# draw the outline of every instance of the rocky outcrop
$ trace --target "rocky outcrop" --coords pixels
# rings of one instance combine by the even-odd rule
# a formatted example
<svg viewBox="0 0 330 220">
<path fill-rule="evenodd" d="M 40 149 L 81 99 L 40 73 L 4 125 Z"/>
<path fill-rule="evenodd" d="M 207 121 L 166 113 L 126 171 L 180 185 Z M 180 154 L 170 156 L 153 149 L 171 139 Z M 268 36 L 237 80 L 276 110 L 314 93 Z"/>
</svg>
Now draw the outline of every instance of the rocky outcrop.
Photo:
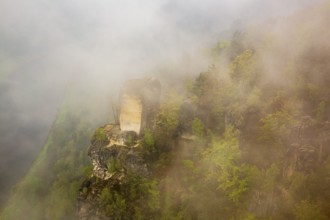
<svg viewBox="0 0 330 220">
<path fill-rule="evenodd" d="M 157 110 L 160 93 L 160 85 L 157 80 L 149 79 L 144 79 L 140 80 L 133 80 L 129 81 L 125 84 L 121 95 L 120 124 L 108 124 L 96 130 L 92 138 L 88 152 L 92 165 L 92 175 L 83 182 L 79 191 L 77 210 L 77 218 L 81 220 L 100 219 L 111 219 L 111 211 L 105 206 L 118 202 L 118 195 L 127 193 L 127 188 L 132 177 L 144 178 L 148 178 L 149 174 L 148 166 L 143 157 L 143 150 L 141 142 L 139 138 L 145 128 L 151 126 L 153 117 Z M 108 197 L 106 203 L 104 197 Z"/>
<path fill-rule="evenodd" d="M 118 125 L 107 125 L 102 128 L 106 137 L 107 141 L 106 145 L 101 144 L 96 140 L 92 140 L 92 144 L 89 149 L 89 156 L 91 160 L 93 167 L 93 176 L 97 177 L 103 180 L 107 180 L 111 178 L 115 173 L 122 172 L 122 173 L 129 172 L 135 172 L 143 175 L 147 175 L 147 168 L 145 164 L 144 164 L 140 155 L 141 147 L 137 140 L 137 134 L 133 131 L 121 131 Z M 115 170 L 112 170 L 111 166 L 115 166 L 116 165 Z M 116 163 L 118 164 L 110 164 L 112 163 Z"/>
<path fill-rule="evenodd" d="M 136 132 L 132 131 L 121 131 L 119 125 L 109 124 L 97 129 L 92 139 L 88 153 L 93 166 L 92 177 L 85 180 L 81 186 L 79 193 L 77 212 L 78 219 L 84 220 L 91 219 L 108 219 L 100 209 L 101 195 L 103 189 L 121 185 L 129 173 L 132 173 L 146 177 L 149 175 L 148 166 L 144 161 L 142 155 L 142 147 L 138 139 Z"/>
</svg>

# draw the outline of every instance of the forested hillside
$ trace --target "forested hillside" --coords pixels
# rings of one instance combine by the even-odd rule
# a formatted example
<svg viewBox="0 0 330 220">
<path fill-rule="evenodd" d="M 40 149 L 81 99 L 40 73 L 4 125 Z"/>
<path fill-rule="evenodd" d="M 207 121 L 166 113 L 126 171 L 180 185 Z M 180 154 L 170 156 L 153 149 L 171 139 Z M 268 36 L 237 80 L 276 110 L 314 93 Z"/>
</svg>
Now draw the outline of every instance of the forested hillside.
<svg viewBox="0 0 330 220">
<path fill-rule="evenodd" d="M 229 41 L 221 41 L 213 48 L 209 68 L 194 79 L 189 79 L 170 84 L 170 89 L 165 89 L 159 110 L 150 129 L 145 131 L 142 143 L 144 157 L 152 172 L 147 182 L 134 178 L 124 179 L 124 184 L 112 186 L 112 181 L 90 179 L 91 186 L 85 186 L 82 196 L 87 197 L 98 189 L 100 193 L 98 198 L 93 198 L 99 206 L 99 212 L 112 219 L 330 219 L 330 213 L 330 160 L 329 156 L 330 132 L 329 110 L 330 94 L 330 46 L 327 40 L 330 34 L 326 27 L 329 19 L 329 4 L 309 10 L 288 18 L 252 26 L 242 31 L 237 31 Z M 115 173 L 121 172 L 112 169 L 110 164 L 108 170 Z M 155 192 L 155 180 L 158 191 Z"/>
<path fill-rule="evenodd" d="M 79 187 L 85 175 L 89 175 L 91 171 L 87 154 L 87 148 L 93 131 L 99 124 L 108 120 L 112 120 L 106 107 L 104 94 L 94 91 L 90 93 L 90 87 L 81 87 L 77 81 L 68 85 L 65 96 L 59 112 L 50 132 L 45 145 L 32 167 L 22 181 L 13 187 L 9 201 L 2 211 L 0 219 L 74 219 L 76 199 Z"/>
<path fill-rule="evenodd" d="M 320 5 L 282 19 L 274 20 L 248 26 L 243 30 L 236 31 L 231 39 L 221 41 L 209 50 L 209 68 L 195 77 L 187 76 L 165 79 L 160 104 L 150 127 L 144 131 L 143 135 L 137 143 L 141 145 L 139 151 L 150 172 L 148 175 L 129 173 L 124 177 L 119 174 L 125 169 L 115 160 L 108 161 L 107 170 L 123 182 L 118 185 L 91 175 L 91 165 L 87 156 L 87 149 L 92 137 L 92 150 L 109 145 L 104 127 L 97 129 L 92 136 L 93 129 L 109 122 L 103 115 L 96 119 L 87 115 L 91 112 L 99 112 L 98 105 L 85 111 L 86 102 L 79 103 L 79 108 L 70 108 L 76 96 L 88 97 L 88 90 L 84 90 L 86 96 L 80 93 L 66 99 L 49 136 L 48 141 L 29 173 L 17 187 L 2 214 L 0 219 L 76 219 L 77 196 L 86 198 L 93 193 L 97 210 L 107 219 L 235 219 L 239 220 L 268 219 L 296 219 L 301 220 L 330 219 L 330 50 L 328 22 L 330 18 L 330 4 L 325 2 Z"/>
<path fill-rule="evenodd" d="M 329 16 L 329 5 L 322 6 L 290 18 L 292 22 L 286 20 L 272 22 L 236 33 L 230 42 L 222 42 L 214 49 L 214 60 L 208 71 L 202 73 L 194 80 L 187 83 L 187 96 L 183 99 L 188 99 L 194 110 L 195 117 L 190 124 L 196 139 L 187 146 L 178 144 L 173 146 L 174 156 L 171 160 L 171 169 L 165 178 L 161 177 L 161 182 L 163 197 L 162 215 L 167 219 L 181 218 L 186 219 L 330 219 L 330 192 L 329 188 L 330 174 L 330 123 L 329 118 L 330 86 L 330 46 L 327 40 L 330 34 L 326 27 Z"/>
</svg>

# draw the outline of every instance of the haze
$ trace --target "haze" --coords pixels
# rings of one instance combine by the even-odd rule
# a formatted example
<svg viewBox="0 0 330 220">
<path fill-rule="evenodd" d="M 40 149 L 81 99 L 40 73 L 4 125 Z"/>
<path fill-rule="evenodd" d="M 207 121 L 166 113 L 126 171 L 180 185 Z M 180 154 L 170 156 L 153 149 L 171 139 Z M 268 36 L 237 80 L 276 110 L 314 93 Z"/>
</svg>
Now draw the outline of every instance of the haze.
<svg viewBox="0 0 330 220">
<path fill-rule="evenodd" d="M 162 0 L 124 1 L 88 0 L 84 1 L 74 0 L 43 1 L 39 0 L 26 1 L 22 0 L 1 0 L 0 5 L 0 161 L 0 203 L 3 203 L 6 193 L 25 173 L 42 147 L 60 104 L 65 91 L 65 84 L 70 83 L 87 82 L 91 85 L 115 93 L 126 79 L 140 77 L 147 75 L 156 76 L 163 74 L 196 74 L 207 68 L 207 49 L 220 40 L 230 38 L 234 31 L 243 29 L 247 23 L 256 22 L 274 17 L 287 16 L 299 8 L 307 6 L 317 1 L 273 1 L 251 0 L 224 1 L 208 0 L 204 1 Z"/>
</svg>

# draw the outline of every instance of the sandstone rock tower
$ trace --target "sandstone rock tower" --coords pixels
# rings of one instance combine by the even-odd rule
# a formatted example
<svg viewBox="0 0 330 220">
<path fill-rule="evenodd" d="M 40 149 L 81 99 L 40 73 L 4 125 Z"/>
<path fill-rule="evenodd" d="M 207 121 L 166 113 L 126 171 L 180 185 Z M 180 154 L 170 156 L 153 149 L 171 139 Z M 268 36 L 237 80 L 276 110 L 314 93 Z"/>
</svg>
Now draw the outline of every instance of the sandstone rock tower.
<svg viewBox="0 0 330 220">
<path fill-rule="evenodd" d="M 125 83 L 121 93 L 120 114 L 119 119 L 121 131 L 133 131 L 140 135 L 146 127 L 148 127 L 150 124 L 158 105 L 161 89 L 160 83 L 157 80 L 150 78 L 146 79 L 138 79 L 130 80 Z"/>
</svg>

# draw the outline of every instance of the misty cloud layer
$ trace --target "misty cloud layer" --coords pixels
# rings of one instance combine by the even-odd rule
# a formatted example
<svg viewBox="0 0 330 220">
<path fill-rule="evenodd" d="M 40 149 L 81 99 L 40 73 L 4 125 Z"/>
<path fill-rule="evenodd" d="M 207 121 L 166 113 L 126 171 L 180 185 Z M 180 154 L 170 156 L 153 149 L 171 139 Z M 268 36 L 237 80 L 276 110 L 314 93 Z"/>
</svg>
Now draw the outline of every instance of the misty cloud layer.
<svg viewBox="0 0 330 220">
<path fill-rule="evenodd" d="M 188 1 L 180 0 L 152 0 L 134 1 L 130 0 L 116 1 L 101 0 L 95 1 L 66 0 L 50 1 L 34 0 L 30 1 L 18 0 L 1 0 L 0 5 L 0 128 L 1 133 L 0 146 L 1 188 L 6 190 L 26 172 L 29 166 L 40 150 L 45 140 L 49 129 L 54 119 L 67 83 L 72 83 L 83 77 L 88 83 L 114 91 L 119 88 L 122 82 L 129 78 L 147 75 L 156 75 L 169 68 L 172 70 L 171 74 L 196 74 L 207 68 L 207 54 L 210 47 L 222 38 L 229 38 L 236 29 L 244 29 L 244 24 L 280 16 L 286 16 L 300 8 L 317 1 L 285 1 L 239 0 L 235 1 L 197 0 Z M 17 176 L 11 174 L 17 172 Z"/>
<path fill-rule="evenodd" d="M 199 68 L 203 65 L 203 57 L 198 57 L 196 51 L 203 50 L 218 40 L 225 31 L 232 31 L 242 26 L 249 20 L 260 20 L 260 17 L 269 17 L 287 14 L 309 1 L 258 1 L 254 0 L 222 1 L 209 0 L 201 2 L 196 0 L 187 2 L 182 0 L 134 1 L 127 0 L 121 1 L 80 1 L 76 0 L 66 1 L 44 1 L 36 0 L 27 2 L 21 0 L 13 1 L 5 0 L 0 3 L 0 23 L 1 61 L 11 63 L 12 70 L 27 62 L 36 61 L 35 67 L 45 66 L 43 74 L 55 75 L 57 80 L 77 74 L 89 74 L 103 76 L 110 80 L 120 80 L 134 76 L 149 74 L 160 65 L 176 64 L 185 61 L 192 65 L 191 69 Z M 202 62 L 195 62 L 196 58 Z"/>
</svg>

